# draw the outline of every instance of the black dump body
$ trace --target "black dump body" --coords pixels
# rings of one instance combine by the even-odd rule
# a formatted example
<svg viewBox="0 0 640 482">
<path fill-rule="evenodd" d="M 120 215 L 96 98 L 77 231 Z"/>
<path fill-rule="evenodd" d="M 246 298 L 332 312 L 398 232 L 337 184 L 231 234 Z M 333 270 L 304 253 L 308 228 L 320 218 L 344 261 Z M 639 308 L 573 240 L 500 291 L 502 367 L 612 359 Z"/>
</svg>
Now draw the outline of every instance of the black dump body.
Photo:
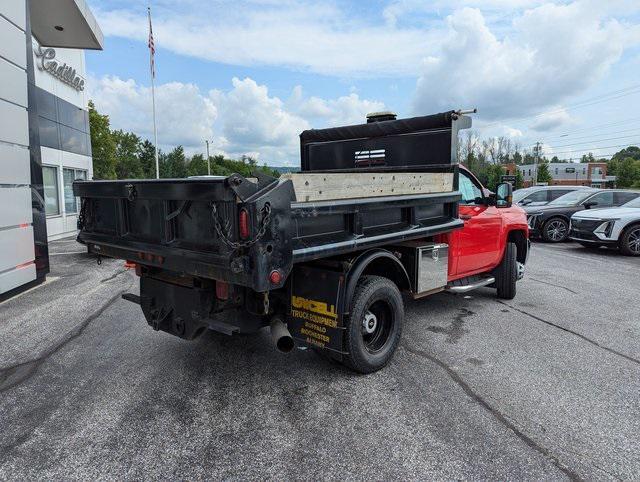
<svg viewBox="0 0 640 482">
<path fill-rule="evenodd" d="M 236 174 L 223 179 L 179 179 L 100 181 L 75 181 L 73 193 L 81 198 L 78 240 L 87 245 L 90 252 L 133 261 L 144 266 L 207 280 L 217 280 L 263 292 L 282 287 L 294 264 L 451 231 L 463 225 L 457 217 L 457 163 L 455 155 L 457 130 L 471 125 L 468 118 L 449 112 L 433 116 L 330 129 L 305 131 L 301 136 L 302 166 L 304 172 L 377 170 L 406 171 L 429 170 L 454 173 L 452 192 L 306 202 L 297 201 L 291 180 L 259 177 L 250 180 Z M 247 212 L 250 234 L 245 240 L 240 237 L 239 217 L 241 209 Z M 384 149 L 384 161 L 362 162 L 362 151 L 377 151 Z M 276 270 L 282 275 L 276 283 L 269 276 Z"/>
</svg>

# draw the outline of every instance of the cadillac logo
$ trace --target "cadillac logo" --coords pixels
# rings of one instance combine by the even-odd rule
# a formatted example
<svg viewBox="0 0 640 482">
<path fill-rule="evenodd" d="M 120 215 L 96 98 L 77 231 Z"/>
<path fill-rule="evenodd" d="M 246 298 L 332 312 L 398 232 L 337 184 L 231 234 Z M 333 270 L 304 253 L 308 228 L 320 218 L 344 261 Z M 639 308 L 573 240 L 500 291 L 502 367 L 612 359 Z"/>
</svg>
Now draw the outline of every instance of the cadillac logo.
<svg viewBox="0 0 640 482">
<path fill-rule="evenodd" d="M 85 80 L 76 74 L 76 70 L 65 63 L 61 64 L 54 60 L 56 53 L 54 48 L 47 48 L 43 49 L 40 45 L 34 51 L 35 55 L 39 60 L 37 63 L 39 69 L 47 72 L 78 91 L 83 91 L 84 89 Z"/>
</svg>

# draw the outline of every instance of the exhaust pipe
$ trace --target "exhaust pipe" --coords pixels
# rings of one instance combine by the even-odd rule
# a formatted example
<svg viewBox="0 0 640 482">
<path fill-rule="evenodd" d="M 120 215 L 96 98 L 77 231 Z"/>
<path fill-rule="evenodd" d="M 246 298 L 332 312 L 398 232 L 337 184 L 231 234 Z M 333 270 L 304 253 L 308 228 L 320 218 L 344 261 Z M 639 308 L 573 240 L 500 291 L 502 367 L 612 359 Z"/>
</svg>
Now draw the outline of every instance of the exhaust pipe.
<svg viewBox="0 0 640 482">
<path fill-rule="evenodd" d="M 292 351 L 295 346 L 294 340 L 289 331 L 285 323 L 279 317 L 274 317 L 270 324 L 270 330 L 272 339 L 278 351 L 285 353 Z"/>
</svg>

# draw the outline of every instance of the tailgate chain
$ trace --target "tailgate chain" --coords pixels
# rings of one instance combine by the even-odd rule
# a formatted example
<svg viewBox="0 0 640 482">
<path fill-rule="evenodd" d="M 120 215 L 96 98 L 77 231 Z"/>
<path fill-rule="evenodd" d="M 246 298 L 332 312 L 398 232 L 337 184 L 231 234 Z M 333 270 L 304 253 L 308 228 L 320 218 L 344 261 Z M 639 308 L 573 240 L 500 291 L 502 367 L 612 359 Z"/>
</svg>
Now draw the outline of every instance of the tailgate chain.
<svg viewBox="0 0 640 482">
<path fill-rule="evenodd" d="M 271 208 L 270 203 L 265 203 L 264 207 L 260 210 L 262 217 L 259 229 L 255 237 L 245 241 L 232 241 L 230 238 L 228 222 L 224 228 L 218 216 L 216 203 L 212 201 L 211 207 L 215 230 L 218 236 L 226 245 L 235 250 L 236 249 L 249 247 L 258 242 L 264 235 L 271 219 Z"/>
</svg>

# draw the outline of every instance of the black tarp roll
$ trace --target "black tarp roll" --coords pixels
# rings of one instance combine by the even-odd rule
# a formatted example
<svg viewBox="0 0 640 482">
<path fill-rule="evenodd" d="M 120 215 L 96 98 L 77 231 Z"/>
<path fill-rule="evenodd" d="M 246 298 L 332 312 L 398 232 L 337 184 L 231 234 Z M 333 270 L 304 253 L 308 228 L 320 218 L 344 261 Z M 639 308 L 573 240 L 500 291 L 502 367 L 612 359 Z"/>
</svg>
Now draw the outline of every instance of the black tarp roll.
<svg viewBox="0 0 640 482">
<path fill-rule="evenodd" d="M 300 135 L 302 145 L 313 142 L 324 142 L 346 140 L 364 138 L 369 138 L 404 134 L 442 128 L 450 128 L 454 111 L 449 111 L 443 113 L 411 118 L 385 121 L 323 129 L 314 129 L 303 131 Z"/>
</svg>

